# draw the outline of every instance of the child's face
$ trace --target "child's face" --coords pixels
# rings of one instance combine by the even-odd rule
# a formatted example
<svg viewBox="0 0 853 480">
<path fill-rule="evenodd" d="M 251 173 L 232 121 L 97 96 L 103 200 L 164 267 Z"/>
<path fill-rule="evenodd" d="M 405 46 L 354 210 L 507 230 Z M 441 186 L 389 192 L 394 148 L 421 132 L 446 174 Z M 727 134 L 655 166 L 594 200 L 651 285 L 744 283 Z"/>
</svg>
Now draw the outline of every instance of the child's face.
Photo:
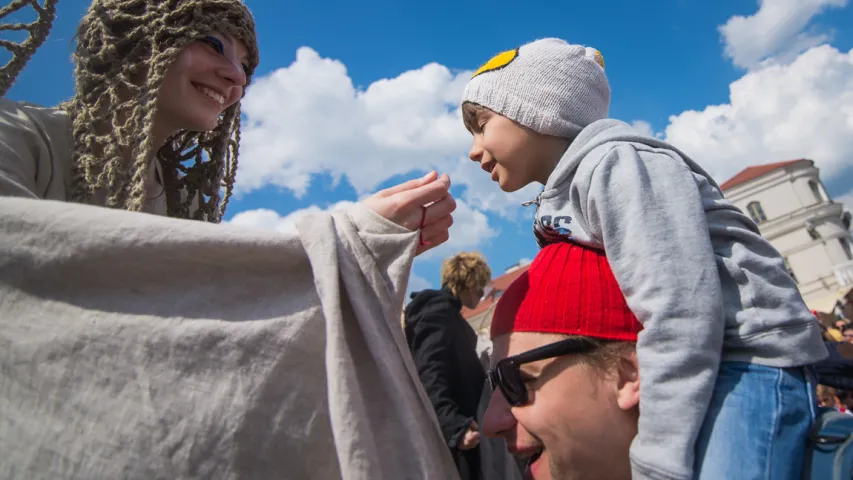
<svg viewBox="0 0 853 480">
<path fill-rule="evenodd" d="M 473 136 L 473 143 L 468 156 L 473 161 L 478 162 L 483 170 L 490 173 L 492 180 L 498 183 L 501 189 L 506 192 L 513 192 L 533 182 L 545 183 L 568 146 L 569 140 L 540 134 L 488 109 L 479 106 L 466 124 Z"/>
</svg>

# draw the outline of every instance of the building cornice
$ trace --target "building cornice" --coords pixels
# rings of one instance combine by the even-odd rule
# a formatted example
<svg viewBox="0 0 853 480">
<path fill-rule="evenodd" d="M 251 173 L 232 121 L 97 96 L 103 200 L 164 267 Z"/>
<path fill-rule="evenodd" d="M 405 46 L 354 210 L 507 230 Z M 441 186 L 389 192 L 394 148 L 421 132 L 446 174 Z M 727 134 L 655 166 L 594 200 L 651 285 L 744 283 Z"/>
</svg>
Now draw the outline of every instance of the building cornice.
<svg viewBox="0 0 853 480">
<path fill-rule="evenodd" d="M 819 169 L 811 165 L 803 164 L 799 164 L 775 170 L 725 191 L 725 197 L 731 201 L 736 202 L 747 198 L 774 187 L 787 182 L 792 182 L 798 178 L 807 177 L 819 179 Z"/>
<path fill-rule="evenodd" d="M 842 204 L 831 202 L 823 202 L 799 209 L 790 213 L 762 223 L 758 226 L 763 236 L 770 241 L 789 233 L 804 228 L 807 220 L 817 221 L 834 217 L 840 219 L 844 209 Z"/>
</svg>

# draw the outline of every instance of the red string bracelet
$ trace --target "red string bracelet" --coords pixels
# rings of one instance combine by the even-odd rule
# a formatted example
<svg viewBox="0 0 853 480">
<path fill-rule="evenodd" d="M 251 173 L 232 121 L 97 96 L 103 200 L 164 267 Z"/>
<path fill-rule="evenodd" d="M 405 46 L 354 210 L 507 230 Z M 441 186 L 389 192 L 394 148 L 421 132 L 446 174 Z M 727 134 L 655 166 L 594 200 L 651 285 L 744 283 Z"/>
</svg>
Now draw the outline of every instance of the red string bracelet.
<svg viewBox="0 0 853 480">
<path fill-rule="evenodd" d="M 422 246 L 426 245 L 430 245 L 430 242 L 425 242 L 423 239 L 423 229 L 425 225 L 426 213 L 427 206 L 422 206 L 422 216 L 420 225 L 419 230 L 419 245 Z"/>
</svg>

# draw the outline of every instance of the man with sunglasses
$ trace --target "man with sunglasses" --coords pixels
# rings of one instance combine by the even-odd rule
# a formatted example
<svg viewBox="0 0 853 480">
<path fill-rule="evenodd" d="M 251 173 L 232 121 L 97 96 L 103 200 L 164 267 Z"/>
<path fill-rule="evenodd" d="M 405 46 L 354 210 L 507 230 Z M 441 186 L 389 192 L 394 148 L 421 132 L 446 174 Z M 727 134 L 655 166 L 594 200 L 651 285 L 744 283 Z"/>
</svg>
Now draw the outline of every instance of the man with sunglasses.
<svg viewBox="0 0 853 480">
<path fill-rule="evenodd" d="M 642 326 L 630 309 L 603 252 L 574 244 L 562 243 L 545 246 L 532 263 L 526 275 L 518 278 L 499 300 L 492 322 L 493 356 L 487 377 L 495 389 L 482 426 L 485 435 L 504 437 L 512 454 L 527 460 L 529 478 L 618 480 L 636 478 L 638 469 L 644 478 L 676 478 L 656 471 L 632 456 L 639 432 L 654 426 L 640 416 L 641 373 L 646 391 L 656 377 L 640 371 L 636 346 Z M 744 362 L 724 361 L 718 373 L 708 411 L 692 452 L 697 479 L 800 479 L 808 453 L 806 446 L 815 419 L 814 368 L 773 369 Z M 654 397 L 656 410 L 667 410 L 674 420 L 689 418 L 694 412 L 680 408 L 665 397 Z M 673 456 L 685 448 L 677 440 L 659 436 L 656 440 Z M 682 381 L 665 390 L 670 397 L 678 396 Z M 692 328 L 687 322 L 679 328 Z"/>
<path fill-rule="evenodd" d="M 603 254 L 572 244 L 551 244 L 541 251 L 528 270 L 509 287 L 498 302 L 492 321 L 493 356 L 487 377 L 494 393 L 483 420 L 484 435 L 505 438 L 510 453 L 526 462 L 526 479 L 631 479 L 629 448 L 637 432 L 639 409 L 640 375 L 634 347 L 641 325 L 628 307 Z"/>
</svg>

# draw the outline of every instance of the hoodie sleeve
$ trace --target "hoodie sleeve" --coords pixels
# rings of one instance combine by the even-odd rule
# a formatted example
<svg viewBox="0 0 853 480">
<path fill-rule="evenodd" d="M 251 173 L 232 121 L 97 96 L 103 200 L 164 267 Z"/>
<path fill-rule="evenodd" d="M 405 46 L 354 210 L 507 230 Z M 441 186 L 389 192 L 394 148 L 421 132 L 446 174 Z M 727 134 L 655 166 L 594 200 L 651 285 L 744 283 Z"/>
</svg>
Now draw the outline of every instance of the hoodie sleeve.
<svg viewBox="0 0 853 480">
<path fill-rule="evenodd" d="M 444 313 L 428 309 L 414 315 L 410 321 L 412 333 L 411 343 L 414 360 L 422 383 L 435 409 L 441 429 L 448 446 L 452 449 L 456 449 L 460 440 L 469 426 L 475 419 L 460 412 L 459 406 L 452 397 L 449 381 L 455 374 L 453 345 L 454 341 L 452 333 L 446 326 L 447 320 L 446 316 L 456 312 Z"/>
<path fill-rule="evenodd" d="M 589 232 L 603 244 L 614 274 L 631 308 L 644 327 L 638 338 L 637 351 L 642 381 L 638 435 L 633 442 L 630 451 L 634 479 L 688 479 L 692 477 L 695 444 L 711 398 L 720 361 L 725 319 L 720 280 L 701 198 L 691 171 L 682 160 L 658 151 L 638 151 L 633 145 L 624 144 L 608 150 L 598 163 L 574 180 L 571 195 L 582 213 Z"/>
</svg>

